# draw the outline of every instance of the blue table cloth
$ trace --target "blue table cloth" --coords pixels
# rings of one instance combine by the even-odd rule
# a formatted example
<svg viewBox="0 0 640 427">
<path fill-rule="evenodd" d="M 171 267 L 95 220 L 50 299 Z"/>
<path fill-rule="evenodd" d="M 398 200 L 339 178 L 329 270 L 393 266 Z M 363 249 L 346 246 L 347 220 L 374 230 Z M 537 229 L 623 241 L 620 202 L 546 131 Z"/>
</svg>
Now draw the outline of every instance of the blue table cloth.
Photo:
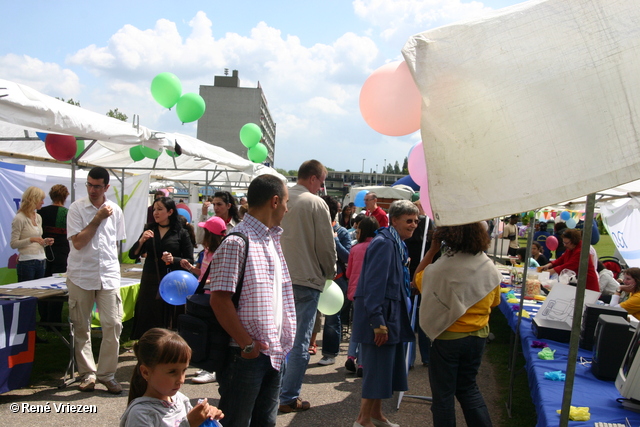
<svg viewBox="0 0 640 427">
<path fill-rule="evenodd" d="M 564 389 L 564 382 L 545 379 L 545 372 L 559 371 L 566 372 L 569 349 L 569 344 L 544 339 L 538 340 L 534 335 L 531 327 L 532 319 L 523 318 L 520 327 L 520 336 L 532 399 L 537 411 L 539 427 L 559 426 L 560 416 L 556 411 L 561 409 Z M 593 427 L 595 422 L 610 422 L 625 423 L 625 416 L 630 420 L 632 426 L 640 426 L 640 414 L 623 408 L 616 400 L 622 397 L 618 392 L 613 381 L 605 381 L 597 379 L 591 372 L 591 364 L 592 352 L 580 349 L 578 356 L 572 399 L 572 406 L 581 407 L 588 407 L 592 418 L 588 421 L 570 421 L 568 426 L 575 427 L 589 426 Z M 505 293 L 502 298 L 499 308 L 506 318 L 511 328 L 515 331 L 517 323 L 517 311 L 513 311 L 513 306 L 519 305 L 506 302 Z M 541 349 L 531 347 L 533 341 L 541 341 L 547 343 L 550 348 L 555 351 L 554 360 L 543 360 L 538 358 L 538 353 Z M 525 304 L 525 308 L 533 317 L 542 303 L 531 306 Z"/>
</svg>

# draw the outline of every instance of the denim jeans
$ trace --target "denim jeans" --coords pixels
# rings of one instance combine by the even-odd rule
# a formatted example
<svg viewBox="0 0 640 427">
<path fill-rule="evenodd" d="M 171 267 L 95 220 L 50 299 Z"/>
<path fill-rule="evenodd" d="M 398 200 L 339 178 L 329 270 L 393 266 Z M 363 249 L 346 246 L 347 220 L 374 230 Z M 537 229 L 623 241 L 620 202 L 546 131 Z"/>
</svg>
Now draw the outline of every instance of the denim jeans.
<svg viewBox="0 0 640 427">
<path fill-rule="evenodd" d="M 488 427 L 492 426 L 488 410 L 476 382 L 476 378 L 481 362 L 486 339 L 472 336 L 453 340 L 434 340 L 431 349 L 429 375 L 433 400 L 431 409 L 434 427 L 454 427 L 456 423 L 454 395 L 460 403 L 467 425 L 477 427 Z"/>
<path fill-rule="evenodd" d="M 339 312 L 333 315 L 325 316 L 325 320 L 323 332 L 322 356 L 335 357 L 339 354 L 342 331 L 342 309 Z M 344 277 L 341 277 L 335 280 L 336 284 L 341 288 L 344 296 L 344 300 L 348 301 L 346 297 L 347 287 L 347 282 Z"/>
<path fill-rule="evenodd" d="M 299 397 L 303 380 L 308 364 L 310 357 L 308 350 L 317 310 L 320 293 L 320 291 L 304 286 L 293 284 L 293 290 L 295 302 L 297 325 L 295 338 L 293 347 L 287 358 L 286 367 L 282 381 L 282 389 L 280 395 L 280 404 L 290 404 Z"/>
<path fill-rule="evenodd" d="M 221 424 L 226 427 L 270 426 L 275 427 L 279 403 L 278 399 L 282 377 L 280 371 L 275 370 L 272 366 L 270 357 L 261 353 L 256 359 L 247 359 L 241 358 L 239 347 L 229 347 L 229 365 L 218 376 L 220 397 L 219 406 L 226 416 L 221 420 Z"/>
<path fill-rule="evenodd" d="M 44 277 L 46 265 L 46 260 L 36 260 L 18 261 L 17 263 L 16 270 L 19 283 L 20 282 L 38 279 Z"/>
</svg>

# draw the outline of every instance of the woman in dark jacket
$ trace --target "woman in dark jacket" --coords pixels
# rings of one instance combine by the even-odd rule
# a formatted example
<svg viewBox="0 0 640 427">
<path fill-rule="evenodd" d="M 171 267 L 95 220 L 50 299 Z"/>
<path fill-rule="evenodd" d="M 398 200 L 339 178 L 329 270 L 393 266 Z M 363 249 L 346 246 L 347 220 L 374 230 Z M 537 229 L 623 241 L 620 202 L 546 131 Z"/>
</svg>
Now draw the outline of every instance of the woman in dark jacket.
<svg viewBox="0 0 640 427">
<path fill-rule="evenodd" d="M 407 303 L 410 292 L 410 281 L 408 264 L 408 250 L 403 241 L 411 237 L 418 224 L 418 208 L 407 200 L 397 200 L 389 208 L 390 226 L 379 230 L 367 249 L 354 299 L 353 341 L 361 343 L 361 358 L 364 370 L 360 413 L 353 427 L 368 426 L 393 426 L 381 412 L 381 399 L 391 398 L 394 391 L 404 391 L 408 389 L 404 347 L 404 343 L 414 341 L 414 334 L 411 327 Z"/>
<path fill-rule="evenodd" d="M 129 258 L 135 259 L 146 253 L 146 259 L 143 270 L 138 297 L 136 304 L 133 329 L 131 339 L 138 339 L 148 330 L 155 327 L 172 329 L 176 327 L 177 316 L 184 312 L 184 306 L 174 306 L 167 303 L 159 296 L 159 284 L 166 274 L 172 271 L 184 269 L 180 266 L 181 259 L 186 259 L 193 264 L 193 246 L 189 234 L 179 223 L 176 205 L 173 199 L 164 197 L 155 200 L 153 212 L 155 223 L 146 224 L 145 230 L 129 252 Z"/>
</svg>

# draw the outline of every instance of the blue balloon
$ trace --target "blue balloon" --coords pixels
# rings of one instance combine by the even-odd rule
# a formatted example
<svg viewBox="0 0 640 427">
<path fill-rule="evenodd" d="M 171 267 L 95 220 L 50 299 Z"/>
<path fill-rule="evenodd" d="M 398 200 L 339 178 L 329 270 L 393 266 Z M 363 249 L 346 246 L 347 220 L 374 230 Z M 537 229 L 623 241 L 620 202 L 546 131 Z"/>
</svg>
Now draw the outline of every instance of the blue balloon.
<svg viewBox="0 0 640 427">
<path fill-rule="evenodd" d="M 46 136 L 49 134 L 42 132 L 36 132 L 36 134 L 41 141 L 45 142 Z"/>
<path fill-rule="evenodd" d="M 358 192 L 354 200 L 354 203 L 356 207 L 365 207 L 366 205 L 364 200 L 365 196 L 370 192 L 367 190 L 360 190 L 362 191 Z"/>
<path fill-rule="evenodd" d="M 571 218 L 571 214 L 567 211 L 562 211 L 560 215 L 561 219 L 565 221 L 569 220 Z"/>
<path fill-rule="evenodd" d="M 165 302 L 172 305 L 185 305 L 187 296 L 194 294 L 199 284 L 197 278 L 192 274 L 183 270 L 177 270 L 169 273 L 161 280 L 159 288 L 160 295 Z"/>
<path fill-rule="evenodd" d="M 178 215 L 181 215 L 185 217 L 188 223 L 191 223 L 191 216 L 187 210 L 183 208 L 178 208 L 177 211 Z"/>
</svg>

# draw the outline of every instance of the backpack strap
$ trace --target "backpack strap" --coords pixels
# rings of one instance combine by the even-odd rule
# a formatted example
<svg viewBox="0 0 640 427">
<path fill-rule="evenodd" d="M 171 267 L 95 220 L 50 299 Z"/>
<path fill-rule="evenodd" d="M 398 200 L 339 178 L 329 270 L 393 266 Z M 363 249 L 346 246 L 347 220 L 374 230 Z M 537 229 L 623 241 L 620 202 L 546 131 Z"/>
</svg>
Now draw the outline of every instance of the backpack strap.
<svg viewBox="0 0 640 427">
<path fill-rule="evenodd" d="M 241 292 L 243 285 L 244 278 L 246 265 L 248 257 L 249 246 L 249 242 L 247 237 L 244 233 L 238 232 L 233 232 L 228 234 L 224 237 L 223 241 L 230 236 L 235 235 L 243 239 L 245 244 L 244 256 L 244 260 L 242 261 L 238 282 L 236 287 L 236 291 L 232 297 L 232 301 L 237 310 L 238 306 Z"/>
</svg>

